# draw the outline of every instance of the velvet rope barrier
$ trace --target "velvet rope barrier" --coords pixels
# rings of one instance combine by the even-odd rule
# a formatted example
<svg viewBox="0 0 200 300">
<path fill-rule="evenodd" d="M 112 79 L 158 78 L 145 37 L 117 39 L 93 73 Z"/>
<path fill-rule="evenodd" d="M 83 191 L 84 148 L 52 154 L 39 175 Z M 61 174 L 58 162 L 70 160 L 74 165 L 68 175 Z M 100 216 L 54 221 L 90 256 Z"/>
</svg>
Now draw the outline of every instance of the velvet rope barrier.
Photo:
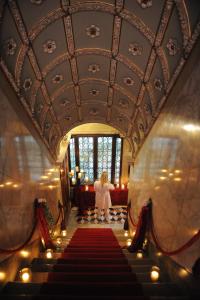
<svg viewBox="0 0 200 300">
<path fill-rule="evenodd" d="M 28 237 L 24 243 L 18 247 L 14 249 L 4 249 L 0 248 L 0 254 L 9 254 L 22 250 L 31 240 L 35 231 L 37 226 L 37 222 L 38 220 L 36 218 L 36 202 L 34 202 L 34 218 L 33 220 L 34 224 L 32 229 Z"/>
<path fill-rule="evenodd" d="M 157 248 L 157 249 L 165 255 L 170 256 L 178 254 L 192 246 L 200 237 L 200 228 L 198 231 L 190 240 L 183 245 L 177 249 L 172 251 L 167 251 L 163 249 L 158 241 L 157 237 L 156 236 L 155 229 L 152 216 L 152 212 L 151 211 L 151 216 L 150 229 L 153 240 L 154 241 Z"/>
</svg>

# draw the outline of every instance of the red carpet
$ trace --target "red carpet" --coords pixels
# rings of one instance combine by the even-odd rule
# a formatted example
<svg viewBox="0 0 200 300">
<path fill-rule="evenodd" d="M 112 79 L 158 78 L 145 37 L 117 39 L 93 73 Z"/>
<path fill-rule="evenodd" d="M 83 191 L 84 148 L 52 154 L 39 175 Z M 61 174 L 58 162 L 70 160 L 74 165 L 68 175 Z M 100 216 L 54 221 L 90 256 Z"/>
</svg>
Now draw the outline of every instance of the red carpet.
<svg viewBox="0 0 200 300">
<path fill-rule="evenodd" d="M 70 243 L 54 267 L 54 271 L 49 273 L 48 279 L 49 284 L 43 285 L 43 292 L 50 293 L 52 292 L 52 286 L 48 292 L 48 285 L 52 282 L 54 282 L 54 286 L 60 286 L 63 294 L 63 289 L 66 290 L 66 295 L 75 297 L 78 299 L 86 299 L 87 296 L 96 299 L 133 299 L 147 300 L 148 297 L 143 296 L 142 286 L 137 281 L 136 275 L 132 271 L 120 247 L 116 238 L 113 233 L 112 229 L 104 229 L 94 228 L 90 229 L 78 228 L 70 241 Z"/>
</svg>

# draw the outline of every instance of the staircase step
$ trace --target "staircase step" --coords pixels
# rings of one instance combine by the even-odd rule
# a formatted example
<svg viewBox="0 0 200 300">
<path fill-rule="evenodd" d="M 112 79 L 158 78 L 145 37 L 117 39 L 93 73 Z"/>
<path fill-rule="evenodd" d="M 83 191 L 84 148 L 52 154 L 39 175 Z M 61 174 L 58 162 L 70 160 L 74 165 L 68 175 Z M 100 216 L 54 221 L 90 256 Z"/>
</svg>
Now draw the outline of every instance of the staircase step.
<svg viewBox="0 0 200 300">
<path fill-rule="evenodd" d="M 113 264 L 126 264 L 128 263 L 126 259 L 122 257 L 118 259 L 118 258 L 78 258 L 69 259 L 59 257 L 61 258 L 56 259 L 52 259 L 40 258 L 33 259 L 32 264 L 38 264 L 42 263 L 49 264 L 67 264 L 65 265 L 72 264 L 79 264 L 108 264 L 106 263 Z"/>
</svg>

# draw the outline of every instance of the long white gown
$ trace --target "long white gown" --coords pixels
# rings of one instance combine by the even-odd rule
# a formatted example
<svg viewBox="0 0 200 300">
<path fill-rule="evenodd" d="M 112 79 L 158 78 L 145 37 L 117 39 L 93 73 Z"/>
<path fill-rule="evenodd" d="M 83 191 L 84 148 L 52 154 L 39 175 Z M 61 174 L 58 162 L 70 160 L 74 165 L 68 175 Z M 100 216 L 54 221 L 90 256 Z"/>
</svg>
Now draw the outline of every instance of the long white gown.
<svg viewBox="0 0 200 300">
<path fill-rule="evenodd" d="M 105 210 L 109 209 L 112 205 L 111 200 L 110 193 L 109 191 L 114 189 L 114 185 L 110 183 L 106 183 L 102 186 L 101 182 L 99 181 L 95 181 L 94 185 L 94 189 L 96 193 L 95 198 L 95 207 L 99 208 L 100 209 L 105 209 Z"/>
</svg>

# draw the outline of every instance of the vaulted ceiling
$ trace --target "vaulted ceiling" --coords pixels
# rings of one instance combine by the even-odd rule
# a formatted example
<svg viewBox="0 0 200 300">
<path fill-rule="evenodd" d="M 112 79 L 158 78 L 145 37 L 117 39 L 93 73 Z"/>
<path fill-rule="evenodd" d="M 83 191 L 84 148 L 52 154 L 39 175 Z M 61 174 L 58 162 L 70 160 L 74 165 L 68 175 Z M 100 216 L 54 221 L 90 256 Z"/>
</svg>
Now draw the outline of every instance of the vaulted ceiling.
<svg viewBox="0 0 200 300">
<path fill-rule="evenodd" d="M 132 145 L 134 154 L 136 154 L 157 117 L 185 63 L 200 33 L 200 0 L 106 0 L 102 1 L 66 0 L 0 0 L 0 16 L 1 20 L 0 31 L 0 67 L 9 81 L 17 96 L 46 145 L 54 157 L 60 140 L 69 130 L 78 125 L 91 122 L 108 124 L 118 129 L 124 136 L 128 137 Z"/>
</svg>

